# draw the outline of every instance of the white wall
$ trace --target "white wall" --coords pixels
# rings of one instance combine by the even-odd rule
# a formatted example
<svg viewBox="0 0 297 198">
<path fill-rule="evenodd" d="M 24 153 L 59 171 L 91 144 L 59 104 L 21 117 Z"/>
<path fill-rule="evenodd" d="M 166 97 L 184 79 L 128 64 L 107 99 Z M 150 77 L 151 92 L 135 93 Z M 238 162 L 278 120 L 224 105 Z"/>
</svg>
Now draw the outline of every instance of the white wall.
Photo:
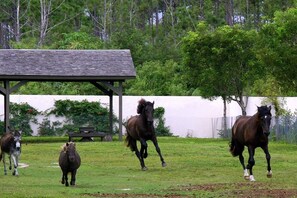
<svg viewBox="0 0 297 198">
<path fill-rule="evenodd" d="M 223 117 L 223 103 L 221 99 L 219 99 L 212 101 L 207 100 L 200 97 L 176 96 L 123 96 L 123 119 L 126 120 L 131 116 L 136 114 L 137 102 L 142 98 L 155 103 L 155 107 L 165 107 L 165 124 L 170 127 L 171 132 L 175 135 L 182 137 L 188 136 L 205 138 L 212 137 L 217 137 L 218 130 L 221 129 L 221 124 L 218 118 Z M 100 103 L 108 107 L 109 103 L 109 96 L 80 96 L 34 95 L 11 95 L 11 102 L 20 103 L 26 102 L 40 111 L 44 111 L 53 107 L 55 100 L 76 100 L 80 101 L 86 99 L 89 101 L 100 101 Z M 261 105 L 262 98 L 256 97 L 250 97 L 247 108 L 247 115 L 253 115 L 257 111 L 256 107 Z M 241 110 L 237 103 L 233 102 L 227 105 L 227 117 L 235 117 L 241 114 Z M 294 112 L 297 108 L 297 98 L 293 97 L 286 98 L 286 108 L 292 112 Z M 4 98 L 0 96 L 0 119 L 3 120 Z M 114 95 L 114 112 L 118 117 L 118 97 Z M 38 126 L 35 125 L 31 127 L 36 135 Z M 43 118 L 39 118 L 39 122 L 41 122 Z"/>
</svg>

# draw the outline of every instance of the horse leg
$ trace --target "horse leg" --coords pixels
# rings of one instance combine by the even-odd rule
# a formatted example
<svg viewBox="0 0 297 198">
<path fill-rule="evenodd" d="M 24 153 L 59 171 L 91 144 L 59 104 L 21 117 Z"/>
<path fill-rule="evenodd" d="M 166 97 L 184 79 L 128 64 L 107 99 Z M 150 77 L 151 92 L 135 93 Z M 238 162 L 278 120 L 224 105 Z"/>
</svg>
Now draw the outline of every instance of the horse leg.
<svg viewBox="0 0 297 198">
<path fill-rule="evenodd" d="M 157 152 L 159 155 L 160 159 L 162 163 L 162 167 L 165 167 L 167 165 L 162 156 L 161 151 L 158 144 L 157 139 L 155 136 L 152 140 Z"/>
<path fill-rule="evenodd" d="M 147 170 L 146 166 L 145 168 L 144 160 L 137 147 L 137 143 L 136 140 L 131 141 L 133 140 L 131 140 L 130 144 L 131 144 L 132 149 L 133 147 L 133 151 L 135 151 L 135 155 L 136 155 L 140 162 L 140 164 L 142 168 L 142 170 Z"/>
<path fill-rule="evenodd" d="M 271 169 L 270 162 L 271 157 L 269 152 L 268 149 L 268 145 L 261 147 L 263 150 L 266 156 L 267 166 L 267 177 L 270 178 L 272 177 L 272 173 Z"/>
<path fill-rule="evenodd" d="M 140 139 L 141 145 L 140 153 L 142 157 L 143 158 L 147 158 L 148 154 L 147 151 L 147 147 L 148 147 L 147 143 L 144 139 Z"/>
<path fill-rule="evenodd" d="M 77 170 L 75 170 L 71 172 L 71 178 L 70 185 L 75 185 L 76 178 L 76 174 Z"/>
<path fill-rule="evenodd" d="M 250 172 L 250 181 L 256 181 L 253 175 L 252 169 L 255 163 L 254 156 L 255 150 L 256 149 L 250 146 L 248 147 L 249 157 L 247 168 Z"/>
<path fill-rule="evenodd" d="M 12 168 L 11 163 L 11 155 L 9 155 L 9 170 L 13 169 Z"/>
<path fill-rule="evenodd" d="M 244 179 L 249 180 L 249 173 L 244 163 L 244 158 L 242 154 L 244 149 L 244 147 L 241 147 L 237 146 L 238 151 L 237 151 L 239 154 L 239 160 L 243 168 L 244 172 Z"/>
<path fill-rule="evenodd" d="M 143 171 L 147 170 L 147 167 L 145 166 L 144 159 L 145 158 L 147 157 L 147 144 L 145 140 L 141 139 L 140 141 L 141 143 L 141 147 L 140 152 L 138 152 L 139 159 L 141 164 L 142 170 L 145 170 Z M 138 150 L 139 149 L 136 149 L 136 153 Z"/>
<path fill-rule="evenodd" d="M 4 168 L 4 175 L 7 175 L 7 172 L 5 158 L 5 153 L 2 153 L 3 160 L 2 158 L 3 162 Z"/>
<path fill-rule="evenodd" d="M 18 176 L 19 175 L 18 172 L 17 168 L 18 166 L 18 157 L 14 155 L 11 155 L 11 157 L 13 161 L 14 166 L 14 170 L 12 174 Z M 11 164 L 10 167 L 11 169 Z"/>
<path fill-rule="evenodd" d="M 242 154 L 243 153 L 239 154 L 239 159 L 244 171 L 244 179 L 249 180 L 249 173 L 245 165 L 244 164 L 244 158 Z"/>
<path fill-rule="evenodd" d="M 65 184 L 64 172 L 62 172 L 62 175 L 61 184 Z"/>
<path fill-rule="evenodd" d="M 68 172 L 67 171 L 63 171 L 63 177 L 64 177 L 64 179 L 62 179 L 62 182 L 65 181 L 65 186 L 69 186 L 69 183 L 68 183 Z M 63 183 L 62 183 L 63 184 Z"/>
</svg>

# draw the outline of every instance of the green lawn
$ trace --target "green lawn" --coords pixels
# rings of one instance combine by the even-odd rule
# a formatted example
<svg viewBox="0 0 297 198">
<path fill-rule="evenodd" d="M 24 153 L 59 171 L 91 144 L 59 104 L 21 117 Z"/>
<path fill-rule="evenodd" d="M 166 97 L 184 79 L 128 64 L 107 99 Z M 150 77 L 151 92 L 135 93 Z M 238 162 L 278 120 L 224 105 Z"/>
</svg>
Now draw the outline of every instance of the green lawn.
<svg viewBox="0 0 297 198">
<path fill-rule="evenodd" d="M 4 177 L 2 161 L 0 165 L 0 197 L 119 197 L 234 197 L 243 197 L 247 195 L 261 197 L 271 197 L 271 194 L 279 194 L 288 197 L 297 197 L 297 154 L 297 146 L 293 144 L 288 144 L 271 142 L 269 147 L 272 158 L 271 163 L 273 174 L 271 179 L 266 178 L 266 162 L 264 154 L 261 149 L 256 149 L 254 173 L 256 183 L 243 180 L 243 173 L 238 158 L 232 157 L 228 150 L 228 141 L 219 139 L 205 139 L 165 137 L 159 139 L 159 145 L 167 164 L 165 168 L 161 167 L 161 163 L 152 143 L 149 141 L 149 157 L 145 160 L 148 171 L 141 171 L 138 158 L 125 146 L 124 142 L 115 141 L 111 142 L 76 142 L 77 149 L 81 156 L 82 164 L 77 173 L 76 187 L 66 187 L 60 183 L 61 177 L 61 171 L 57 164 L 60 150 L 63 143 L 23 143 L 20 163 L 28 164 L 28 167 L 19 169 L 19 176 L 15 177 L 10 174 Z"/>
</svg>

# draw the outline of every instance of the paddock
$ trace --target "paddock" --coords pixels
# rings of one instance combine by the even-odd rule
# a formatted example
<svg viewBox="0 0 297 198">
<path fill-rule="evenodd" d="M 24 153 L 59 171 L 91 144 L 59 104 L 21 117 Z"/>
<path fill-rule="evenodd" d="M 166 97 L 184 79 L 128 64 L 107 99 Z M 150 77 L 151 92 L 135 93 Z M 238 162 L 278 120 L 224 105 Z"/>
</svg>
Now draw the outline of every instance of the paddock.
<svg viewBox="0 0 297 198">
<path fill-rule="evenodd" d="M 138 160 L 130 150 L 126 148 L 123 142 L 116 141 L 110 142 L 77 142 L 76 146 L 81 155 L 82 163 L 77 173 L 76 186 L 65 189 L 60 183 L 60 171 L 57 165 L 58 158 L 62 142 L 50 143 L 38 143 L 26 142 L 26 138 L 23 139 L 23 150 L 20 162 L 28 166 L 20 168 L 18 177 L 0 174 L 1 197 L 45 197 L 97 197 L 249 197 L 290 197 L 297 195 L 297 177 L 296 166 L 297 158 L 296 154 L 297 145 L 274 142 L 270 142 L 270 148 L 274 173 L 273 178 L 267 180 L 265 169 L 265 157 L 262 152 L 256 152 L 257 165 L 254 170 L 257 177 L 257 182 L 248 182 L 243 179 L 241 169 L 238 165 L 238 159 L 232 157 L 228 150 L 228 140 L 215 139 L 182 138 L 168 137 L 162 137 L 158 139 L 168 166 L 164 168 L 160 166 L 158 155 L 154 150 L 152 142 L 147 142 L 151 150 L 150 155 L 146 162 L 150 168 L 146 171 L 140 171 Z M 3 166 L 0 166 L 0 172 L 3 173 Z"/>
</svg>

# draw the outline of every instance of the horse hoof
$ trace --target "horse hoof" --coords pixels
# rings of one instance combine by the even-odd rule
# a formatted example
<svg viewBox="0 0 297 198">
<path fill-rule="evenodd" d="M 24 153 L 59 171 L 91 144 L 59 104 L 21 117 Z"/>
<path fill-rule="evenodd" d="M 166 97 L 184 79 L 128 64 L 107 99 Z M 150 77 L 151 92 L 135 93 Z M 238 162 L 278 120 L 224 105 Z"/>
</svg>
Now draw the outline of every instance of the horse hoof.
<svg viewBox="0 0 297 198">
<path fill-rule="evenodd" d="M 143 172 L 144 171 L 148 170 L 148 168 L 146 167 L 142 167 Z"/>
<path fill-rule="evenodd" d="M 272 171 L 268 171 L 267 174 L 267 178 L 272 178 Z"/>
<path fill-rule="evenodd" d="M 167 165 L 164 161 L 162 164 L 162 167 L 166 167 Z"/>
<path fill-rule="evenodd" d="M 249 175 L 245 175 L 244 178 L 246 180 L 250 180 L 250 176 Z"/>
<path fill-rule="evenodd" d="M 256 181 L 253 175 L 250 175 L 249 180 L 253 182 Z"/>
</svg>

